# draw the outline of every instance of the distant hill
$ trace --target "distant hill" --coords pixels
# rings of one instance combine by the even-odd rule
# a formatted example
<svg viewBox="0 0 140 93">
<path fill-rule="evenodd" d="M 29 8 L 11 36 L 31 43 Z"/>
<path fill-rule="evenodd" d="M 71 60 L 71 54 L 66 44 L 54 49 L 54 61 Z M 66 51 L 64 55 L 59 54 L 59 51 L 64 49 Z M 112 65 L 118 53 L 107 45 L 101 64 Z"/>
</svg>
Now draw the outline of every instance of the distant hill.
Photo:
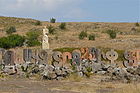
<svg viewBox="0 0 140 93">
<path fill-rule="evenodd" d="M 0 16 L 0 25 L 4 26 L 9 25 L 13 25 L 26 24 L 32 24 L 36 22 L 37 20 L 25 18 L 21 18 L 11 17 L 6 17 Z"/>
<path fill-rule="evenodd" d="M 11 25 L 16 27 L 17 31 L 16 33 L 21 35 L 25 35 L 28 31 L 39 31 L 41 32 L 45 25 L 46 26 L 52 25 L 55 29 L 55 34 L 53 35 L 49 35 L 50 46 L 53 50 L 54 48 L 71 47 L 91 47 L 95 46 L 98 47 L 113 48 L 118 49 L 135 48 L 139 48 L 140 46 L 140 27 L 138 27 L 134 24 L 136 23 L 112 23 L 94 22 L 67 22 L 66 25 L 66 30 L 61 30 L 58 26 L 62 23 L 52 23 L 41 21 L 42 25 L 40 26 L 36 26 L 35 24 L 38 20 L 24 18 L 6 17 L 0 16 L 0 37 L 5 36 L 6 36 L 5 29 L 7 26 L 11 26 Z M 83 40 L 79 40 L 78 36 L 81 31 L 87 31 L 88 34 L 95 34 L 96 38 L 96 40 L 94 41 L 89 41 L 87 37 Z M 109 29 L 113 29 L 117 31 L 117 38 L 115 39 L 110 39 L 107 33 L 105 31 Z"/>
</svg>

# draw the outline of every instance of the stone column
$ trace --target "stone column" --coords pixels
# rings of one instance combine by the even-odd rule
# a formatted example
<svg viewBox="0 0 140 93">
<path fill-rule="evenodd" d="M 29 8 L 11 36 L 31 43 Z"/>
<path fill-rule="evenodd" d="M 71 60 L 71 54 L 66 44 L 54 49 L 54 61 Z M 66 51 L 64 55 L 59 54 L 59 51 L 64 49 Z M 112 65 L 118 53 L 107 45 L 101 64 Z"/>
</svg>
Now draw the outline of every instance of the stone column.
<svg viewBox="0 0 140 93">
<path fill-rule="evenodd" d="M 45 49 L 49 49 L 49 44 L 48 39 L 49 41 L 48 36 L 49 31 L 46 27 L 45 25 L 45 28 L 43 30 L 43 38 L 42 45 L 42 49 L 47 50 Z"/>
</svg>

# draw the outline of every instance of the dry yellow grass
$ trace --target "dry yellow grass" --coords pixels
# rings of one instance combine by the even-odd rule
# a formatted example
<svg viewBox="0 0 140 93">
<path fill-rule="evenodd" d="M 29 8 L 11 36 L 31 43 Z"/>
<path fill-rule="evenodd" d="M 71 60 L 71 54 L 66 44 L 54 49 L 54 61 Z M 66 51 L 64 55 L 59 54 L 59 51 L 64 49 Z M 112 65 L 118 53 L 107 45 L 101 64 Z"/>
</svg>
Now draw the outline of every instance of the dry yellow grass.
<svg viewBox="0 0 140 93">
<path fill-rule="evenodd" d="M 59 29 L 59 27 L 60 23 L 56 23 L 42 22 L 42 25 L 40 26 L 36 26 L 32 23 L 36 22 L 36 20 L 29 19 L 15 18 L 10 18 L 4 17 L 6 18 L 0 17 L 0 21 L 1 19 L 3 21 L 0 26 L 0 29 L 4 31 L 1 31 L 0 32 L 0 37 L 6 35 L 6 33 L 4 32 L 5 27 L 9 24 L 10 25 L 15 25 L 17 29 L 17 34 L 24 35 L 29 31 L 35 29 L 39 31 L 41 31 L 42 30 L 44 26 L 52 25 L 55 29 L 56 27 L 56 34 L 54 35 L 49 35 L 50 39 L 50 48 L 52 49 L 66 47 L 94 47 L 92 46 L 99 47 L 110 48 L 119 49 L 123 49 L 136 48 L 140 46 L 139 40 L 140 41 L 139 33 L 135 33 L 134 35 L 118 35 L 116 39 L 114 40 L 110 40 L 109 36 L 105 33 L 104 32 L 108 29 L 118 29 L 119 32 L 132 32 L 132 28 L 140 29 L 140 27 L 136 27 L 135 24 L 136 23 L 106 23 L 88 22 L 70 22 L 66 23 L 66 30 L 63 30 Z M 96 36 L 96 40 L 94 41 L 89 41 L 87 38 L 83 40 L 79 40 L 78 36 L 81 31 L 87 31 L 88 34 L 94 33 Z M 58 37 L 58 39 L 55 38 Z M 121 41 L 122 40 L 124 41 Z"/>
</svg>

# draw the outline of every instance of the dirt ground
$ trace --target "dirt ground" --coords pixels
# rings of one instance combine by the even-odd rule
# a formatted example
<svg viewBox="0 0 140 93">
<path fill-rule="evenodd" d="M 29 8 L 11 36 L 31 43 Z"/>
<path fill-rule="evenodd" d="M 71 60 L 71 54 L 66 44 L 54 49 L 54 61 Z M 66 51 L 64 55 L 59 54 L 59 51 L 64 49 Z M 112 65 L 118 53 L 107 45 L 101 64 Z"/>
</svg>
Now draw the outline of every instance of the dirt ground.
<svg viewBox="0 0 140 93">
<path fill-rule="evenodd" d="M 73 78 L 69 78 L 64 80 L 59 81 L 53 80 L 55 81 L 40 80 L 20 78 L 11 78 L 0 80 L 0 93 L 140 93 L 140 84 L 138 83 L 129 83 L 129 84 L 118 82 L 103 82 L 100 80 L 106 77 L 104 76 L 93 76 L 89 78 L 76 78 L 78 77 Z"/>
</svg>

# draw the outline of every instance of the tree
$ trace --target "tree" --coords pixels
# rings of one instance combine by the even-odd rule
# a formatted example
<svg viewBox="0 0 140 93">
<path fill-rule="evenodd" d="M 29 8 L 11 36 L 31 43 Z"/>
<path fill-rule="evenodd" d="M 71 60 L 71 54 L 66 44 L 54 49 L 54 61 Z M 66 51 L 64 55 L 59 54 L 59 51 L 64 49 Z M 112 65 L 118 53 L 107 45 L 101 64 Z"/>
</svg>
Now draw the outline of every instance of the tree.
<svg viewBox="0 0 140 93">
<path fill-rule="evenodd" d="M 31 32 L 27 32 L 26 35 L 27 42 L 26 42 L 28 46 L 31 46 L 29 47 L 34 46 L 39 46 L 41 44 L 38 39 L 40 35 L 40 33 L 39 32 L 29 31 Z"/>
<path fill-rule="evenodd" d="M 54 27 L 50 25 L 50 26 L 47 27 L 49 31 L 50 34 L 54 34 L 55 30 L 55 28 Z"/>
<path fill-rule="evenodd" d="M 16 28 L 13 26 L 8 27 L 6 28 L 6 32 L 7 34 L 11 34 L 15 32 L 16 32 Z"/>
<path fill-rule="evenodd" d="M 59 28 L 63 30 L 66 29 L 66 23 L 61 23 L 59 26 Z"/>
<path fill-rule="evenodd" d="M 87 37 L 87 32 L 83 31 L 79 34 L 79 39 L 85 39 L 83 38 Z"/>
<path fill-rule="evenodd" d="M 56 19 L 55 18 L 51 18 L 50 21 L 50 23 L 55 23 L 56 21 Z"/>
</svg>

